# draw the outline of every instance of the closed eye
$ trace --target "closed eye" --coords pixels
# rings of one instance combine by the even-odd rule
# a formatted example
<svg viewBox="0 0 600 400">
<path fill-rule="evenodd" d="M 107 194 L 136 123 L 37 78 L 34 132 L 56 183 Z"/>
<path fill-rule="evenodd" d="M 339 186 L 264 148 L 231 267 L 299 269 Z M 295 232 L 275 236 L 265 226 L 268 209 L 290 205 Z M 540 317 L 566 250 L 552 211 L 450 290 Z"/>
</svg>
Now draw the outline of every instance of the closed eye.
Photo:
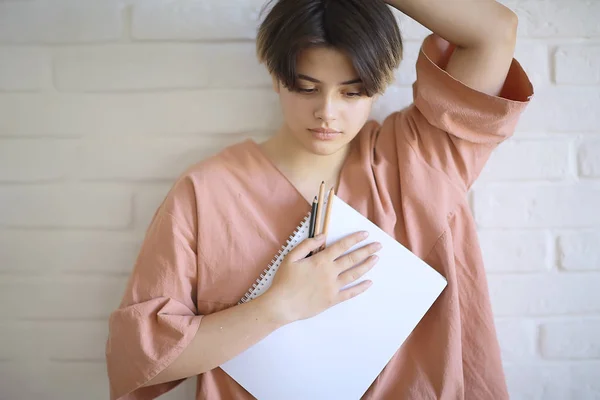
<svg viewBox="0 0 600 400">
<path fill-rule="evenodd" d="M 302 93 L 309 94 L 311 94 L 317 92 L 317 89 L 313 88 L 309 89 L 303 88 L 298 88 L 298 91 Z M 348 97 L 353 98 L 357 98 L 362 96 L 364 94 L 361 92 L 347 92 L 345 95 Z"/>
</svg>

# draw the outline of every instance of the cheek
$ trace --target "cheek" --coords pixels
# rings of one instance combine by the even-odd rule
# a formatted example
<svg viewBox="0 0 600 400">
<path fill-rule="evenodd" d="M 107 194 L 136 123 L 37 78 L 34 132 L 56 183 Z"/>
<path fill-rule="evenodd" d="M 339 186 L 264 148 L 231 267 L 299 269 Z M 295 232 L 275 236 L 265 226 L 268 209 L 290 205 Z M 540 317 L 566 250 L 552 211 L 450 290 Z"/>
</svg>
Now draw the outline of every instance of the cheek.
<svg viewBox="0 0 600 400">
<path fill-rule="evenodd" d="M 305 119 L 311 116 L 313 111 L 313 107 L 308 99 L 304 99 L 298 96 L 285 96 L 281 95 L 280 100 L 281 106 L 285 117 L 288 122 L 293 121 L 300 121 Z"/>
<path fill-rule="evenodd" d="M 359 101 L 349 104 L 347 108 L 345 109 L 344 118 L 346 122 L 354 127 L 358 125 L 361 126 L 365 123 L 371 113 L 372 103 L 373 102 L 365 100 L 366 101 Z"/>
</svg>

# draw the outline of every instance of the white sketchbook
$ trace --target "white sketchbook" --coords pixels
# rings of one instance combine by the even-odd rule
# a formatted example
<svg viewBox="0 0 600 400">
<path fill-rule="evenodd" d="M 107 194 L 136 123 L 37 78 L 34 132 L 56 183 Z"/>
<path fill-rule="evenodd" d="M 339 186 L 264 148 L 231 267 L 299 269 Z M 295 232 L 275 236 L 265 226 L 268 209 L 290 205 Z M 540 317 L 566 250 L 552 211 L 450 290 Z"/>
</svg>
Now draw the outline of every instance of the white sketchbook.
<svg viewBox="0 0 600 400">
<path fill-rule="evenodd" d="M 379 260 L 375 267 L 356 283 L 366 279 L 372 280 L 373 284 L 366 292 L 348 301 L 339 304 L 312 318 L 284 326 L 220 367 L 258 400 L 301 400 L 336 399 L 349 400 L 360 399 L 400 347 L 446 286 L 446 280 L 437 272 L 382 230 L 336 196 L 333 196 L 327 245 L 355 232 L 365 230 L 370 233 L 368 238 L 348 251 L 378 240 L 384 247 L 378 252 Z M 265 292 L 283 259 L 295 246 L 308 237 L 309 216 L 307 216 L 257 281 L 240 302 L 248 302 Z"/>
</svg>

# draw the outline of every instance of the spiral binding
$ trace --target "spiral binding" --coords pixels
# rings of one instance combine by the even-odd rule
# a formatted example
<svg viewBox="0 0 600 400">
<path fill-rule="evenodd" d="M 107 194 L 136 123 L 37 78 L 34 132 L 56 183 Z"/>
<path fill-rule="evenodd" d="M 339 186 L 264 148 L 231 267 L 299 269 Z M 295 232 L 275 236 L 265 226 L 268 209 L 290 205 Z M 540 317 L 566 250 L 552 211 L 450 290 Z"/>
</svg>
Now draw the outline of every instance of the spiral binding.
<svg viewBox="0 0 600 400">
<path fill-rule="evenodd" d="M 293 248 L 291 245 L 298 241 L 298 235 L 309 227 L 307 225 L 311 215 L 309 211 L 302 221 L 295 229 L 286 242 L 270 262 L 267 268 L 265 268 L 256 281 L 237 304 L 245 303 L 253 299 L 255 296 L 257 288 L 265 284 L 265 279 L 275 273 L 281 261 L 283 256 L 287 255 Z"/>
</svg>

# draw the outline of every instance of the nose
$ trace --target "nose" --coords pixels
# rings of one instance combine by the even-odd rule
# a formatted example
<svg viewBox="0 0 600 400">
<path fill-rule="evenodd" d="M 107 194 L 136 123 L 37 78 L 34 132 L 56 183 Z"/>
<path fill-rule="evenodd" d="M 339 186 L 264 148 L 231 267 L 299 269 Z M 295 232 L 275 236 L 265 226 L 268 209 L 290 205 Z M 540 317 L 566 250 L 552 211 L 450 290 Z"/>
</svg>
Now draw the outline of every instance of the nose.
<svg viewBox="0 0 600 400">
<path fill-rule="evenodd" d="M 315 117 L 325 122 L 335 121 L 337 118 L 337 109 L 338 105 L 334 96 L 326 95 L 321 97 L 315 111 Z"/>
</svg>

